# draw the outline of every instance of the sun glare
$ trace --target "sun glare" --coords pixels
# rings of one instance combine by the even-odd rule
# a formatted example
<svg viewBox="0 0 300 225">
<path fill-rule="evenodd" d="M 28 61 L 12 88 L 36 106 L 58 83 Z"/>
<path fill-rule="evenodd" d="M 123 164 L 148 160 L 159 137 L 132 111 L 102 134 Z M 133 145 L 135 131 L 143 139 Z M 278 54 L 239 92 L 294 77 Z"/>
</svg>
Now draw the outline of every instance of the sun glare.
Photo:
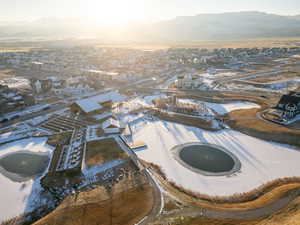
<svg viewBox="0 0 300 225">
<path fill-rule="evenodd" d="M 142 22 L 145 18 L 143 1 L 139 0 L 105 0 L 107 1 L 99 0 L 91 0 L 86 2 L 88 7 L 87 16 L 95 20 L 100 24 L 107 25 L 125 25 L 137 22 Z"/>
</svg>

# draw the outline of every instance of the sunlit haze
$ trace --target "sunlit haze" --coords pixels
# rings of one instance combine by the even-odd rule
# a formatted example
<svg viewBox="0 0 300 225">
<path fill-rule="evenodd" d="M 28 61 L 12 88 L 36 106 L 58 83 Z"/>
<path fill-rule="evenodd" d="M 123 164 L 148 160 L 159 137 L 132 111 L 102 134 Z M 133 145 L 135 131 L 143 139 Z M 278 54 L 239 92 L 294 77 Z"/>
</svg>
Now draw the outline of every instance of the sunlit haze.
<svg viewBox="0 0 300 225">
<path fill-rule="evenodd" d="M 225 225 L 300 225 L 300 0 L 0 0 L 0 225 L 78 225 L 176 225 Z"/>
<path fill-rule="evenodd" d="M 90 20 L 96 21 L 100 24 L 104 24 L 108 25 L 115 24 L 124 24 L 149 22 L 173 18 L 177 16 L 190 16 L 202 13 L 217 13 L 243 11 L 262 11 L 270 13 L 274 13 L 284 15 L 291 15 L 300 14 L 300 1 L 296 0 L 254 0 L 250 1 L 242 0 L 225 0 L 227 1 L 212 0 L 208 1 L 204 0 L 187 0 L 183 1 L 177 0 L 167 0 L 163 1 L 155 0 L 112 0 L 108 1 L 100 0 L 28 0 L 24 1 L 10 0 L 0 0 L 1 11 L 0 18 L 1 21 L 35 20 L 46 17 L 65 18 L 74 18 L 80 17 L 83 21 Z"/>
<path fill-rule="evenodd" d="M 123 25 L 137 22 L 146 21 L 146 16 L 144 12 L 146 10 L 145 7 L 144 1 L 138 0 L 123 1 L 117 0 L 104 1 L 98 0 L 90 0 L 86 2 L 86 8 L 87 18 L 95 21 L 99 24 L 110 25 Z"/>
</svg>

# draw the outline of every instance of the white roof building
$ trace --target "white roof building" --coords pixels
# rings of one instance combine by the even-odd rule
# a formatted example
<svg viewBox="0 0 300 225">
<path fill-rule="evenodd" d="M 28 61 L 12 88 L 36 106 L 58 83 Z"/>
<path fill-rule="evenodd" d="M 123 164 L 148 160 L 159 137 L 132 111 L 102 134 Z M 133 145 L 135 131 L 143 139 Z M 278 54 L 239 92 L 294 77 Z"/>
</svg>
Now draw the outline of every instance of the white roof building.
<svg viewBox="0 0 300 225">
<path fill-rule="evenodd" d="M 116 92 L 111 92 L 103 94 L 102 94 L 76 101 L 75 104 L 77 104 L 85 113 L 89 113 L 94 111 L 99 110 L 103 108 L 101 104 L 111 101 L 113 104 L 119 102 L 124 101 L 125 99 L 125 97 Z"/>
<path fill-rule="evenodd" d="M 95 115 L 93 116 L 92 117 L 97 120 L 102 120 L 106 118 L 114 116 L 113 115 L 113 113 L 111 112 L 103 112 L 105 113 Z"/>
</svg>

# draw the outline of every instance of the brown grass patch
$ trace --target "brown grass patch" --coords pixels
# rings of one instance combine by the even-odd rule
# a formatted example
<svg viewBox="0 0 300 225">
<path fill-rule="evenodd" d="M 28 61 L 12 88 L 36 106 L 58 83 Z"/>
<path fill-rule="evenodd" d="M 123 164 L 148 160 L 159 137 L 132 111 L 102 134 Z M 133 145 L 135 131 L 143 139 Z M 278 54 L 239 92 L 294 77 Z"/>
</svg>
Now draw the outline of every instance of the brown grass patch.
<svg viewBox="0 0 300 225">
<path fill-rule="evenodd" d="M 212 131 L 219 130 L 217 129 L 212 127 L 212 122 L 204 120 L 200 118 L 196 117 L 190 117 L 182 115 L 174 114 L 170 114 L 162 112 L 157 112 L 159 111 L 152 110 L 152 112 L 151 113 L 156 117 L 162 120 L 168 121 L 176 123 L 183 124 L 189 126 L 197 127 L 203 129 Z"/>
<path fill-rule="evenodd" d="M 169 211 L 167 212 L 175 210 L 180 209 L 180 208 L 176 203 L 174 200 L 168 199 L 169 198 L 164 197 L 165 201 L 164 206 L 164 211 Z M 167 199 L 167 201 L 165 200 Z"/>
<path fill-rule="evenodd" d="M 9 69 L 3 69 L 1 70 L 0 71 L 0 78 L 7 78 L 14 77 L 14 75 L 12 73 L 13 71 Z"/>
<path fill-rule="evenodd" d="M 121 149 L 114 139 L 110 138 L 109 139 L 105 139 L 98 141 L 94 141 L 87 143 L 86 150 L 86 162 L 87 166 L 92 166 L 114 160 L 123 159 L 128 158 L 127 154 Z"/>
<path fill-rule="evenodd" d="M 140 188 L 141 187 L 134 188 L 125 192 L 119 193 L 112 195 L 108 193 L 104 194 L 104 190 L 95 190 L 85 193 L 84 196 L 79 196 L 76 198 L 72 196 L 59 207 L 47 216 L 34 224 L 37 225 L 53 225 L 57 224 L 72 225 L 80 225 L 84 224 L 93 225 L 110 225 L 108 224 L 117 225 L 131 225 L 136 223 L 150 212 L 153 204 L 152 194 L 152 190 L 151 186 L 147 184 Z M 102 200 L 104 196 L 105 200 Z"/>
<path fill-rule="evenodd" d="M 185 41 L 179 42 L 171 41 L 165 42 L 143 43 L 133 43 L 127 42 L 119 43 L 121 42 L 103 43 L 99 42 L 94 45 L 96 47 L 111 47 L 141 49 L 149 49 L 153 50 L 171 48 L 203 48 L 207 49 L 224 48 L 248 48 L 281 47 L 292 47 L 297 46 L 297 42 L 299 42 L 299 38 L 257 38 L 259 39 L 236 40 L 202 40 L 183 42 Z"/>
<path fill-rule="evenodd" d="M 60 134 L 56 134 L 49 137 L 47 141 L 47 144 L 54 146 L 56 146 L 60 143 L 65 142 L 63 143 L 68 143 L 71 137 L 71 132 L 67 132 Z"/>
<path fill-rule="evenodd" d="M 271 82 L 278 81 L 291 78 L 299 78 L 299 76 L 297 72 L 284 72 L 286 73 L 282 73 L 277 75 L 263 77 L 259 77 L 249 80 L 251 81 L 261 83 L 266 83 Z"/>
<path fill-rule="evenodd" d="M 256 117 L 256 115 L 260 109 L 245 109 L 233 111 L 228 114 L 228 120 L 229 118 L 228 124 L 232 129 L 237 130 L 248 135 L 256 137 L 264 140 L 277 142 L 291 145 L 300 146 L 300 130 L 296 130 L 290 129 L 286 127 L 262 120 Z"/>
</svg>

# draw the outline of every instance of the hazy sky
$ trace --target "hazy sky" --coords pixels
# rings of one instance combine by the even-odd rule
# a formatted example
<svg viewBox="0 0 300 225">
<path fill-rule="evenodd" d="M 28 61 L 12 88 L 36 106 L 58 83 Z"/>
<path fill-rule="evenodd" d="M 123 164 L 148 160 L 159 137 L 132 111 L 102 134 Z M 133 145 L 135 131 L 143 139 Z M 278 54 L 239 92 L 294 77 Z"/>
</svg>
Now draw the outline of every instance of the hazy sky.
<svg viewBox="0 0 300 225">
<path fill-rule="evenodd" d="M 101 23 L 123 23 L 153 21 L 172 18 L 178 16 L 182 16 L 193 15 L 201 13 L 215 13 L 237 11 L 261 11 L 285 15 L 291 15 L 300 14 L 300 0 L 105 0 L 17 0 L 0 0 L 0 20 L 10 21 L 23 20 L 33 20 L 46 17 L 81 17 L 84 19 L 94 19 Z"/>
</svg>

